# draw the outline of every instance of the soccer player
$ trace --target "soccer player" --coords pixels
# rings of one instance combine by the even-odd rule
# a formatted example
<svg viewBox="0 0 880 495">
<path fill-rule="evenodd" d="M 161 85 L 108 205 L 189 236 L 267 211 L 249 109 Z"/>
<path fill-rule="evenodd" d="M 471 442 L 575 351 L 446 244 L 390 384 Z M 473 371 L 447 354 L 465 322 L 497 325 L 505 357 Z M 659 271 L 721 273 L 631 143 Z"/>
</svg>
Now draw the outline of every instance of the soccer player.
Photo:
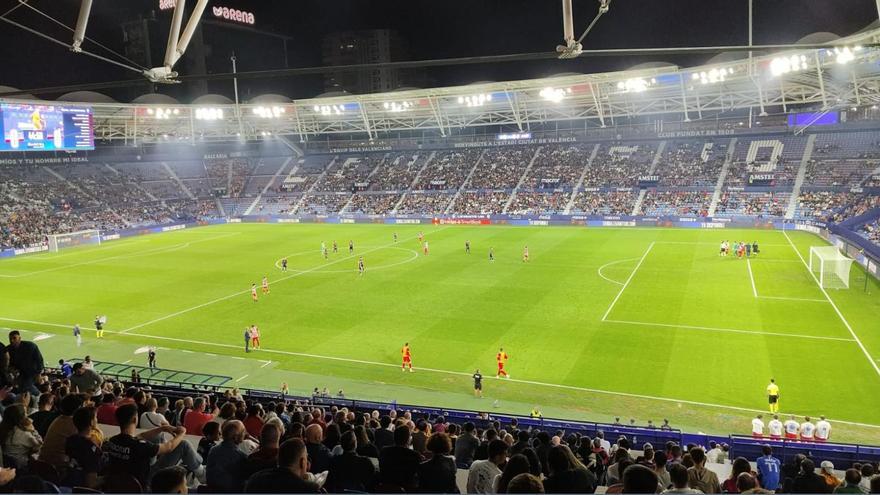
<svg viewBox="0 0 880 495">
<path fill-rule="evenodd" d="M 811 418 L 808 416 L 804 418 L 805 420 L 800 426 L 800 440 L 805 441 L 812 442 L 814 439 L 814 434 L 817 427 L 811 422 Z"/>
<path fill-rule="evenodd" d="M 402 362 L 402 371 L 406 371 L 408 367 L 409 372 L 413 372 L 411 351 L 408 342 L 406 342 L 401 350 Z"/>
<path fill-rule="evenodd" d="M 766 389 L 768 396 L 769 408 L 771 413 L 777 413 L 779 410 L 779 387 L 775 384 L 775 379 L 771 378 L 769 383 Z"/>
<path fill-rule="evenodd" d="M 365 265 L 363 256 L 360 256 L 358 262 L 358 271 L 360 276 L 363 276 L 365 272 Z"/>
<path fill-rule="evenodd" d="M 246 353 L 250 353 L 251 333 L 251 327 L 245 327 L 244 334 L 244 343 L 245 341 L 244 348 Z"/>
<path fill-rule="evenodd" d="M 529 262 L 529 250 L 527 245 L 524 247 L 522 261 L 525 262 Z"/>
<path fill-rule="evenodd" d="M 772 420 L 768 424 L 768 430 L 770 439 L 777 440 L 781 440 L 783 435 L 783 423 L 779 420 L 779 416 L 775 413 Z"/>
<path fill-rule="evenodd" d="M 260 337 L 260 333 L 257 325 L 253 324 L 251 328 L 251 342 L 252 348 L 256 350 L 261 348 Z"/>
<path fill-rule="evenodd" d="M 336 241 L 334 240 L 332 244 L 333 253 L 335 254 L 338 253 L 338 245 Z"/>
<path fill-rule="evenodd" d="M 157 367 L 156 360 L 156 353 L 155 348 L 150 347 L 148 351 L 148 367 L 152 369 Z"/>
<path fill-rule="evenodd" d="M 785 439 L 790 440 L 797 440 L 800 429 L 800 426 L 793 415 L 784 423 Z"/>
<path fill-rule="evenodd" d="M 77 343 L 77 347 L 81 346 L 82 342 L 82 338 L 81 331 L 79 324 L 75 324 L 73 328 L 73 334 Z"/>
<path fill-rule="evenodd" d="M 424 235 L 422 231 L 419 231 L 418 235 L 418 239 L 420 244 L 424 241 Z"/>
<path fill-rule="evenodd" d="M 324 259 L 327 260 L 328 258 L 328 251 L 322 242 L 322 251 Z"/>
<path fill-rule="evenodd" d="M 281 268 L 282 272 L 286 272 L 288 268 L 288 261 L 286 257 L 284 258 L 282 258 L 281 263 L 282 267 Z"/>
<path fill-rule="evenodd" d="M 752 245 L 752 251 L 755 256 L 757 256 L 759 252 L 759 247 L 757 241 L 754 241 Z"/>
<path fill-rule="evenodd" d="M 393 242 L 396 243 L 398 242 L 398 236 L 397 232 L 394 232 L 393 235 Z"/>
<path fill-rule="evenodd" d="M 256 303 L 258 301 L 258 297 L 256 284 L 252 284 L 251 291 L 252 300 Z"/>
<path fill-rule="evenodd" d="M 266 295 L 270 293 L 269 284 L 267 276 L 264 276 L 262 280 L 262 292 L 265 296 Z"/>
<path fill-rule="evenodd" d="M 423 246 L 423 253 L 426 257 L 429 253 L 429 246 L 427 241 L 424 241 Z"/>
<path fill-rule="evenodd" d="M 500 348 L 496 355 L 497 371 L 496 378 L 500 378 L 502 376 L 509 379 L 509 375 L 504 369 L 507 361 L 509 357 L 507 353 L 502 349 L 504 348 Z"/>
<path fill-rule="evenodd" d="M 465 250 L 466 254 L 470 254 L 470 244 L 469 240 L 466 240 L 465 245 Z"/>
<path fill-rule="evenodd" d="M 104 325 L 106 321 L 106 317 L 96 315 L 94 324 L 96 329 L 96 336 L 100 339 L 104 337 Z"/>
<path fill-rule="evenodd" d="M 726 250 L 725 241 L 722 241 L 720 245 L 720 249 L 719 256 L 725 256 L 726 252 Z"/>
<path fill-rule="evenodd" d="M 494 249 L 491 247 L 490 246 L 489 253 L 489 260 L 490 262 L 494 262 L 495 259 L 494 254 Z"/>
<path fill-rule="evenodd" d="M 815 437 L 815 441 L 820 442 L 827 442 L 829 438 L 831 429 L 831 425 L 826 419 L 824 415 L 822 415 L 816 425 Z"/>
<path fill-rule="evenodd" d="M 747 258 L 751 257 L 752 248 L 750 244 L 749 243 L 745 243 L 745 250 L 746 256 Z"/>
<path fill-rule="evenodd" d="M 762 415 L 758 414 L 752 421 L 752 438 L 763 438 L 764 434 L 763 433 L 765 425 L 762 419 Z"/>
<path fill-rule="evenodd" d="M 482 398 L 482 376 L 479 369 L 477 369 L 472 376 L 474 381 L 474 393 L 477 398 Z"/>
<path fill-rule="evenodd" d="M 354 250 L 353 240 L 350 240 L 349 243 L 349 254 L 352 255 Z"/>
</svg>

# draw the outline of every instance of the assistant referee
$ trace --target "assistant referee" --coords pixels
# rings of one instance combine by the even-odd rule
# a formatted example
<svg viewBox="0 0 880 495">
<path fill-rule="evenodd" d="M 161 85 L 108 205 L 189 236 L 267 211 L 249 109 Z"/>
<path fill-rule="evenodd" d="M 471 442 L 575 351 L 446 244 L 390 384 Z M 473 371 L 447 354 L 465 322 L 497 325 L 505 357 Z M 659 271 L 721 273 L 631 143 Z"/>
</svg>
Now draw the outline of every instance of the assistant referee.
<svg viewBox="0 0 880 495">
<path fill-rule="evenodd" d="M 771 413 L 777 413 L 779 410 L 779 386 L 775 383 L 775 379 L 771 378 L 769 384 L 766 389 L 768 395 L 769 409 Z"/>
</svg>

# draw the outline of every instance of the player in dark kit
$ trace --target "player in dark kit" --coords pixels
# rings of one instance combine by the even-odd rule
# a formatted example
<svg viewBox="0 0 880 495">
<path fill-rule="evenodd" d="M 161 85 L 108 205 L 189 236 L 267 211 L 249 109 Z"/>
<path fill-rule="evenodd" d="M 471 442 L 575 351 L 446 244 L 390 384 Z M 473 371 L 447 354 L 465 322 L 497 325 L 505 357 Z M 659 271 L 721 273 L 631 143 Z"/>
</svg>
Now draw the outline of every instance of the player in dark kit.
<svg viewBox="0 0 880 495">
<path fill-rule="evenodd" d="M 334 240 L 332 244 L 332 251 L 334 254 L 338 253 L 338 245 L 336 241 Z"/>
<path fill-rule="evenodd" d="M 466 254 L 470 254 L 470 244 L 469 240 L 466 240 L 465 244 L 465 248 Z"/>
<path fill-rule="evenodd" d="M 396 243 L 398 242 L 398 235 L 395 231 L 393 234 L 393 242 Z"/>
<path fill-rule="evenodd" d="M 489 252 L 489 260 L 490 262 L 494 262 L 495 259 L 494 254 L 494 249 L 490 247 Z"/>
<path fill-rule="evenodd" d="M 478 368 L 473 375 L 474 385 L 474 393 L 476 397 L 482 398 L 482 376 Z"/>
<path fill-rule="evenodd" d="M 365 271 L 365 265 L 363 257 L 361 256 L 358 261 L 358 271 L 360 276 L 364 275 Z"/>
<path fill-rule="evenodd" d="M 154 348 L 150 348 L 148 352 L 148 367 L 152 369 L 157 367 L 156 362 L 156 352 Z"/>
<path fill-rule="evenodd" d="M 287 258 L 283 258 L 281 261 L 281 270 L 286 273 L 288 265 L 288 261 Z"/>
<path fill-rule="evenodd" d="M 354 249 L 353 242 L 351 239 L 349 242 L 349 253 L 350 255 L 353 254 Z"/>
</svg>

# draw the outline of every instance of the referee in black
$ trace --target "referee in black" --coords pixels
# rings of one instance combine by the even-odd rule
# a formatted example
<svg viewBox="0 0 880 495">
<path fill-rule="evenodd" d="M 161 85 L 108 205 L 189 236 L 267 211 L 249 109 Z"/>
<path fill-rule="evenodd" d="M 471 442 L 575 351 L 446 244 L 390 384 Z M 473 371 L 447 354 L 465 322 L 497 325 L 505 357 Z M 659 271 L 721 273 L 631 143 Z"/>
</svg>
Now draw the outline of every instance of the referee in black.
<svg viewBox="0 0 880 495">
<path fill-rule="evenodd" d="M 482 398 L 482 381 L 483 377 L 478 368 L 472 376 L 474 383 L 474 393 L 477 398 Z"/>
</svg>

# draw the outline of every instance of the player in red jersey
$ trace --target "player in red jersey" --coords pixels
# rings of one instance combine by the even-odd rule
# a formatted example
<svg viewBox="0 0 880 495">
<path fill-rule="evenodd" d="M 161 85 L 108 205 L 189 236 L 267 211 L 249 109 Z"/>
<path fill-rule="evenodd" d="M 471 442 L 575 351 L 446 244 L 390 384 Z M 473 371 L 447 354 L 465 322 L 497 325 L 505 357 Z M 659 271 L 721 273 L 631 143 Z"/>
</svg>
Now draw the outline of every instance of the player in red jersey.
<svg viewBox="0 0 880 495">
<path fill-rule="evenodd" d="M 424 234 L 420 231 L 418 235 L 418 237 L 419 243 L 423 243 L 424 239 Z"/>
<path fill-rule="evenodd" d="M 262 280 L 262 292 L 265 296 L 266 295 L 270 293 L 269 284 L 267 276 L 264 276 Z"/>
<path fill-rule="evenodd" d="M 402 370 L 406 372 L 407 367 L 411 373 L 413 370 L 411 352 L 408 342 L 406 342 L 401 350 L 402 362 Z"/>
<path fill-rule="evenodd" d="M 429 253 L 429 246 L 427 241 L 424 241 L 423 246 L 423 253 L 426 257 Z"/>
<path fill-rule="evenodd" d="M 252 284 L 251 290 L 251 294 L 253 302 L 257 302 L 258 301 L 258 297 L 256 284 Z"/>
<path fill-rule="evenodd" d="M 501 347 L 496 356 L 497 368 L 497 372 L 496 377 L 498 378 L 502 377 L 509 378 L 509 374 L 504 369 L 507 361 L 509 357 L 507 353 Z"/>
<path fill-rule="evenodd" d="M 252 325 L 251 329 L 252 349 L 260 349 L 260 334 L 259 329 L 257 325 Z"/>
</svg>

